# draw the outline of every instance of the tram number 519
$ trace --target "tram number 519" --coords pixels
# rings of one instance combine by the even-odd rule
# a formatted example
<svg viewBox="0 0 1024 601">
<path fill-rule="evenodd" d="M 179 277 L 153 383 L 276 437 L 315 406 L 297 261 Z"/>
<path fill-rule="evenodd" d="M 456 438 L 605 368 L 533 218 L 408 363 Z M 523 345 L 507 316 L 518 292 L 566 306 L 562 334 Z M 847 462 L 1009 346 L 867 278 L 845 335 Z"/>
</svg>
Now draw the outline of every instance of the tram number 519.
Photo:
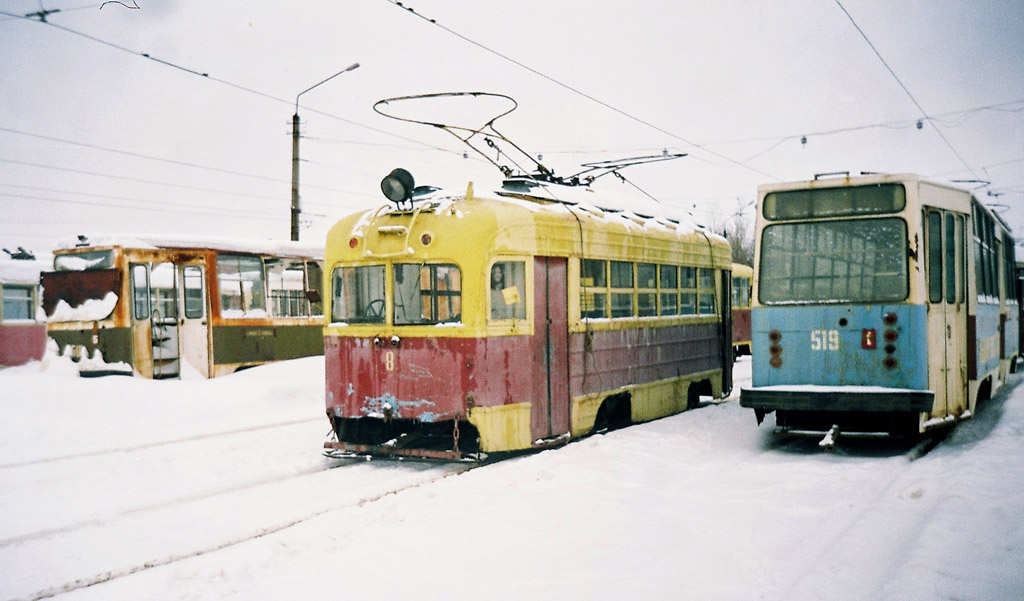
<svg viewBox="0 0 1024 601">
<path fill-rule="evenodd" d="M 818 351 L 828 350 L 833 351 L 839 349 L 839 332 L 836 330 L 811 330 L 811 350 Z"/>
</svg>

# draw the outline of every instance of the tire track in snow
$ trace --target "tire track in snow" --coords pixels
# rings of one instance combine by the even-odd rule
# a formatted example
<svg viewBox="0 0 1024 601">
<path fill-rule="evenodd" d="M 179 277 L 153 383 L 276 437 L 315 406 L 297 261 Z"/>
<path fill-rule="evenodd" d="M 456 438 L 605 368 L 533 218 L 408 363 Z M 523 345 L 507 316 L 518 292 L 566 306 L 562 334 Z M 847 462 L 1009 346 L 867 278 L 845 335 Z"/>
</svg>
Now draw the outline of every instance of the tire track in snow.
<svg viewBox="0 0 1024 601">
<path fill-rule="evenodd" d="M 779 599 L 803 598 L 800 590 L 814 573 L 823 568 L 820 562 L 844 550 L 843 542 L 858 525 L 869 520 L 871 515 L 879 513 L 880 501 L 889 495 L 900 482 L 911 473 L 915 461 L 926 456 L 945 441 L 956 428 L 969 427 L 983 417 L 977 415 L 969 421 L 957 423 L 944 431 L 934 433 L 912 448 L 904 456 L 907 462 L 895 468 L 890 478 L 881 485 L 879 490 L 857 511 L 846 519 L 841 527 L 831 536 L 820 544 L 819 552 L 813 555 L 819 559 L 807 565 L 785 585 L 785 593 L 772 597 Z M 939 504 L 946 502 L 948 498 L 938 496 L 928 502 L 928 510 L 916 512 L 916 517 L 907 522 L 902 522 L 899 533 L 889 532 L 890 537 L 901 533 L 905 537 L 895 542 L 890 538 L 887 544 L 908 547 L 921 535 L 923 528 Z M 1024 378 L 1010 376 L 991 401 L 1006 399 Z M 887 582 L 887 577 L 878 577 L 879 588 Z M 887 557 L 903 556 L 898 552 L 881 554 Z M 877 589 L 865 598 L 877 598 Z M 980 401 L 978 409 L 984 411 L 984 401 Z"/>
<path fill-rule="evenodd" d="M 101 519 L 89 519 L 55 528 L 26 533 L 0 540 L 0 549 L 13 545 L 51 536 L 70 533 L 83 528 L 105 526 L 121 518 L 156 510 L 182 505 L 192 502 L 241 491 L 260 487 L 327 471 L 361 462 L 360 460 L 352 460 L 334 465 L 312 468 L 293 473 L 242 483 L 189 496 L 165 500 L 160 502 L 126 509 L 107 518 Z"/>
<path fill-rule="evenodd" d="M 315 511 L 298 518 L 260 529 L 253 533 L 232 538 L 226 541 L 194 551 L 153 559 L 131 567 L 102 573 L 88 578 L 77 579 L 71 582 L 38 591 L 26 598 L 30 601 L 39 601 L 108 582 L 144 571 L 212 553 L 283 531 L 332 512 L 347 509 L 362 507 L 408 490 L 412 490 L 450 477 L 459 475 L 487 464 L 483 463 L 468 465 L 424 481 L 405 485 L 367 497 L 354 502 L 348 502 Z"/>
<path fill-rule="evenodd" d="M 325 419 L 321 416 L 314 418 L 308 418 L 253 426 L 224 431 L 201 434 L 185 437 L 110 449 L 103 449 L 68 455 L 48 457 L 5 464 L 0 464 L 0 469 L 10 469 L 89 457 L 93 457 L 111 454 L 125 453 L 161 447 L 186 442 L 191 442 L 221 437 L 291 426 L 300 424 L 323 421 Z"/>
</svg>

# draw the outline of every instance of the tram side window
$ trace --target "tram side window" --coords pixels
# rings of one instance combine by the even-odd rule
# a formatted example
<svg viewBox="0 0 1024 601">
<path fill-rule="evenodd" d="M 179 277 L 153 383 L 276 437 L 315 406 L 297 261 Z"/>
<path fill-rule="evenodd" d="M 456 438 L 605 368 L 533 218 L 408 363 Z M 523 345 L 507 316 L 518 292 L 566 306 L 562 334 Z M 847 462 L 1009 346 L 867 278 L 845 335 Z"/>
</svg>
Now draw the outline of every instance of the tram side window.
<svg viewBox="0 0 1024 601">
<path fill-rule="evenodd" d="M 1005 284 L 1007 292 L 1007 299 L 1013 301 L 1017 301 L 1017 292 L 1015 284 L 1015 267 L 1016 263 L 1015 256 L 1014 239 L 1007 234 L 1003 234 L 1006 236 L 1004 246 L 1005 258 L 1004 262 Z"/>
<path fill-rule="evenodd" d="M 461 272 L 457 266 L 448 264 L 394 264 L 394 325 L 406 325 L 448 323 L 457 323 L 461 321 Z"/>
<path fill-rule="evenodd" d="M 749 289 L 749 278 L 741 277 L 732 277 L 732 304 L 734 308 L 746 308 L 750 306 Z"/>
<path fill-rule="evenodd" d="M 304 317 L 310 314 L 309 302 L 306 295 L 305 270 L 305 264 L 303 260 L 273 259 L 266 259 L 266 265 L 267 277 L 271 308 L 271 315 L 275 317 Z"/>
<path fill-rule="evenodd" d="M 698 313 L 704 315 L 715 314 L 715 297 L 716 299 L 714 280 L 715 271 L 711 269 L 702 268 L 698 270 L 698 282 L 699 286 L 698 299 Z"/>
<path fill-rule="evenodd" d="M 33 319 L 34 313 L 32 309 L 34 305 L 33 290 L 31 286 L 13 285 L 8 285 L 4 284 L 0 293 L 3 300 L 0 315 L 4 321 L 15 320 L 28 320 Z"/>
<path fill-rule="evenodd" d="M 611 317 L 629 317 L 634 315 L 633 302 L 633 289 L 634 285 L 633 270 L 633 264 L 628 262 L 610 261 L 611 304 Z"/>
<path fill-rule="evenodd" d="M 581 318 L 600 318 L 607 317 L 607 261 L 587 259 L 581 261 L 581 293 L 580 304 Z"/>
<path fill-rule="evenodd" d="M 679 290 L 678 267 L 670 265 L 659 265 L 660 312 L 660 315 L 664 316 L 671 315 L 678 315 L 680 312 L 679 301 Z"/>
<path fill-rule="evenodd" d="M 307 281 L 306 288 L 306 296 L 310 303 L 310 314 L 313 316 L 323 316 L 324 312 L 321 292 L 323 288 L 323 283 L 322 268 L 321 264 L 315 261 L 307 261 L 306 266 Z"/>
<path fill-rule="evenodd" d="M 266 307 L 264 269 L 263 260 L 259 257 L 240 255 L 222 255 L 217 256 L 218 281 L 220 290 L 221 310 L 222 318 L 267 317 Z"/>
<path fill-rule="evenodd" d="M 637 312 L 640 317 L 657 315 L 657 288 L 658 284 L 657 273 L 657 266 L 653 264 L 643 263 L 637 263 L 636 268 L 637 292 Z"/>
<path fill-rule="evenodd" d="M 331 321 L 335 323 L 383 323 L 385 319 L 385 268 L 382 264 L 372 266 L 346 267 L 334 268 L 331 279 Z"/>
<path fill-rule="evenodd" d="M 526 314 L 525 299 L 525 263 L 521 261 L 496 262 L 492 267 L 490 274 L 490 299 L 491 305 L 490 316 L 491 320 L 514 319 L 525 319 Z"/>
<path fill-rule="evenodd" d="M 697 269 L 692 267 L 680 267 L 680 286 L 681 290 L 680 299 L 680 314 L 685 315 L 693 315 L 697 314 Z"/>
<path fill-rule="evenodd" d="M 972 211 L 974 215 L 976 271 L 978 286 L 979 296 L 990 302 L 998 296 L 998 285 L 996 277 L 997 269 L 995 264 L 994 223 L 990 216 L 976 206 L 972 206 Z"/>
</svg>

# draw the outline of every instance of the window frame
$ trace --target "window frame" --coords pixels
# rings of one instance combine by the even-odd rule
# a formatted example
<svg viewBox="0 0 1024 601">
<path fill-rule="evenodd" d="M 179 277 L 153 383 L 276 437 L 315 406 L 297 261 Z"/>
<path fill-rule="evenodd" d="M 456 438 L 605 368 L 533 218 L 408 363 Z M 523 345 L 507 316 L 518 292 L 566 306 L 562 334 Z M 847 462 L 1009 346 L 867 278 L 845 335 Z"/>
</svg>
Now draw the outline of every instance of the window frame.
<svg viewBox="0 0 1024 601">
<path fill-rule="evenodd" d="M 38 298 L 37 294 L 38 286 L 34 286 L 30 284 L 4 283 L 0 285 L 0 321 L 36 321 L 36 312 L 34 309 L 38 304 Z M 27 312 L 25 317 L 11 317 L 8 313 L 8 305 L 23 304 L 22 308 Z M 28 293 L 25 297 L 20 296 L 14 297 L 8 294 L 14 291 Z"/>
</svg>

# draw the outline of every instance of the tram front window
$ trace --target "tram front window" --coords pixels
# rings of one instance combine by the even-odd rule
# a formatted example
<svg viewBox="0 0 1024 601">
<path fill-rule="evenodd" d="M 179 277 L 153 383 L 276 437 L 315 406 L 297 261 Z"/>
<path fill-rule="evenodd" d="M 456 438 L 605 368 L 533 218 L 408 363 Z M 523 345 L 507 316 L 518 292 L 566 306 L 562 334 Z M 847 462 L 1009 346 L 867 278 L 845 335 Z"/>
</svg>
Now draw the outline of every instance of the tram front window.
<svg viewBox="0 0 1024 601">
<path fill-rule="evenodd" d="M 113 250 L 103 250 L 101 251 L 84 251 L 58 255 L 54 258 L 54 271 L 82 271 L 112 269 L 115 263 Z"/>
<path fill-rule="evenodd" d="M 461 271 L 457 266 L 448 264 L 395 264 L 393 293 L 394 299 L 394 325 L 412 325 L 446 323 L 460 323 L 462 314 L 461 300 Z"/>
<path fill-rule="evenodd" d="M 341 267 L 334 269 L 331 281 L 331 321 L 337 323 L 385 323 L 385 268 L 382 264 L 373 266 Z"/>
<path fill-rule="evenodd" d="M 900 302 L 908 297 L 907 225 L 901 218 L 884 218 L 775 224 L 765 227 L 762 233 L 759 282 L 759 301 L 765 304 L 803 303 L 863 303 Z"/>
</svg>

